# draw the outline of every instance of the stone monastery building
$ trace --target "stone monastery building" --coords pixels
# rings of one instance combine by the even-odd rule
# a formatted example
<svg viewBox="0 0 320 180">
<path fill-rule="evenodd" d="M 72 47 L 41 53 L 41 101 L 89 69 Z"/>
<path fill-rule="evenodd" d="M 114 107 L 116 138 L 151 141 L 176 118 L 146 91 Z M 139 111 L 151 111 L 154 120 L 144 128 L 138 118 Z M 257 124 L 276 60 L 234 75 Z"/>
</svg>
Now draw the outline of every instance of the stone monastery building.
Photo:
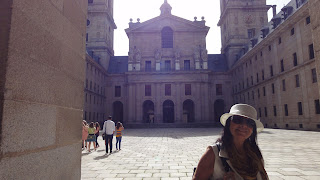
<svg viewBox="0 0 320 180">
<path fill-rule="evenodd" d="M 218 125 L 220 116 L 229 110 L 234 103 L 246 103 L 255 107 L 261 120 L 266 127 L 312 130 L 320 130 L 320 110 L 318 77 L 316 63 L 317 59 L 313 47 L 314 41 L 319 40 L 313 34 L 311 26 L 313 22 L 309 13 L 309 4 L 307 0 L 293 0 L 276 15 L 276 6 L 266 5 L 266 0 L 220 0 L 221 14 L 218 24 L 221 28 L 222 54 L 208 54 L 206 47 L 206 36 L 209 30 L 204 18 L 191 21 L 171 14 L 172 6 L 165 0 L 160 9 L 160 15 L 144 22 L 130 20 L 129 26 L 125 31 L 129 39 L 129 49 L 128 56 L 113 56 L 113 32 L 116 27 L 113 18 L 113 0 L 89 0 L 88 11 L 87 36 L 87 76 L 85 90 L 85 99 L 84 118 L 88 121 L 97 121 L 102 122 L 109 114 L 113 116 L 114 121 L 120 121 L 129 126 L 140 126 L 151 125 L 156 128 L 165 126 L 182 127 L 207 126 Z M 273 7 L 274 17 L 268 22 L 267 11 Z"/>
</svg>

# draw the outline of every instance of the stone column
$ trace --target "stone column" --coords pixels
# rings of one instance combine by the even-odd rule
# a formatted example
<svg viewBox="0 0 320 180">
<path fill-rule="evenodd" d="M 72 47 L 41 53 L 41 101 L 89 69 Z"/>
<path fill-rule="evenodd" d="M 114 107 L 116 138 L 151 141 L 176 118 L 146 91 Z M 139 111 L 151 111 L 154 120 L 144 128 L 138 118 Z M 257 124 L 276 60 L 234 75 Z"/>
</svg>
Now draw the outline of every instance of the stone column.
<svg viewBox="0 0 320 180">
<path fill-rule="evenodd" d="M 36 5 L 33 1 L 21 0 L 0 1 L 0 25 L 1 29 L 0 36 L 0 132 L 0 176 L 9 179 L 62 179 L 77 180 L 81 179 L 81 131 L 84 99 L 85 57 L 85 48 L 87 5 L 87 0 L 77 0 L 76 6 L 72 0 L 56 1 L 37 1 Z"/>
</svg>

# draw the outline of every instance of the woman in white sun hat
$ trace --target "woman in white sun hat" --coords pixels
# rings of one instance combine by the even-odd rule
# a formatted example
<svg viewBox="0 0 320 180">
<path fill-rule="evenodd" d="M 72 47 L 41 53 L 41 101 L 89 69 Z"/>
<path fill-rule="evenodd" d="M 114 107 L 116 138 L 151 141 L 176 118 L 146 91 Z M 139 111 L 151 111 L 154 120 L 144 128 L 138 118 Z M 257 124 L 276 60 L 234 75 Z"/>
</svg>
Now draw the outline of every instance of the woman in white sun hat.
<svg viewBox="0 0 320 180">
<path fill-rule="evenodd" d="M 252 106 L 245 104 L 234 104 L 231 108 L 229 113 L 226 113 L 221 116 L 220 121 L 224 128 L 222 136 L 217 141 L 215 145 L 209 146 L 199 162 L 192 180 L 209 180 L 207 179 L 216 180 L 269 180 L 267 173 L 264 168 L 263 158 L 260 150 L 256 142 L 257 134 L 263 130 L 263 124 L 257 118 L 257 112 Z"/>
</svg>

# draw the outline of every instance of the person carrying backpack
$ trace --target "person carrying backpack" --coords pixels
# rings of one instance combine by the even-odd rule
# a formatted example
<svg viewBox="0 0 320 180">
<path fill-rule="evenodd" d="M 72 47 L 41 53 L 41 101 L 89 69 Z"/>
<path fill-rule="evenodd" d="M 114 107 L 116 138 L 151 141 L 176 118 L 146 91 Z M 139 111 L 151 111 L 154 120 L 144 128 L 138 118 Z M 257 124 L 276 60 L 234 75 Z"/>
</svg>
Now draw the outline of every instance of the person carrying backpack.
<svg viewBox="0 0 320 180">
<path fill-rule="evenodd" d="M 260 150 L 256 142 L 257 134 L 263 130 L 263 124 L 257 118 L 257 113 L 254 107 L 246 104 L 234 104 L 231 108 L 229 113 L 226 113 L 221 116 L 220 121 L 224 128 L 222 136 L 217 141 L 215 145 L 209 146 L 201 158 L 195 171 L 193 178 L 193 180 L 236 180 L 269 180 L 268 176 L 264 166 L 263 158 Z"/>
</svg>

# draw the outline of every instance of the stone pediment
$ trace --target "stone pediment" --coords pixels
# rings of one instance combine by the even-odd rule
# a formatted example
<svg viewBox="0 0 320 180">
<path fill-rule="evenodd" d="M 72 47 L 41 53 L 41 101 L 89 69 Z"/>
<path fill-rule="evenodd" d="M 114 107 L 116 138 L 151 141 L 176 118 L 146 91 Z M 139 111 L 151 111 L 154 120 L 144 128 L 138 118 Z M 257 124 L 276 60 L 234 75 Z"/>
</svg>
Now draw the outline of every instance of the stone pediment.
<svg viewBox="0 0 320 180">
<path fill-rule="evenodd" d="M 202 31 L 207 32 L 209 31 L 209 27 L 205 25 L 205 21 L 191 21 L 172 15 L 169 15 L 165 16 L 159 16 L 157 17 L 141 23 L 132 23 L 131 22 L 130 27 L 125 30 L 128 35 L 128 33 L 137 32 L 161 32 L 162 28 L 166 26 L 172 27 L 173 31 Z"/>
</svg>

